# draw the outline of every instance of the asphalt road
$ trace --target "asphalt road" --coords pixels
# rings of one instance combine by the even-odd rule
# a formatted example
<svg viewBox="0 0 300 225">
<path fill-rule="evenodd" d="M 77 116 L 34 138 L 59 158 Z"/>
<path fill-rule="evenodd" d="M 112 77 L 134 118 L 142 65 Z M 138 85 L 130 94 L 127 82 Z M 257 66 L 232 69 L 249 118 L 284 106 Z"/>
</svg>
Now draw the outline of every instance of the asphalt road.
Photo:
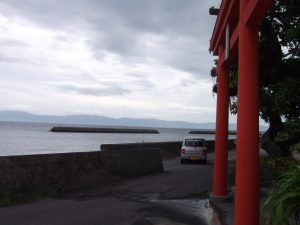
<svg viewBox="0 0 300 225">
<path fill-rule="evenodd" d="M 105 187 L 96 187 L 92 189 L 80 190 L 53 198 L 42 199 L 36 202 L 3 208 L 0 208 L 0 225 L 152 225 L 166 225 L 170 224 L 177 225 L 187 224 L 196 225 L 206 224 L 201 218 L 180 208 L 183 203 L 190 204 L 188 199 L 192 199 L 202 193 L 210 191 L 212 186 L 212 182 L 213 166 L 210 159 L 207 165 L 193 164 L 180 164 L 179 158 L 164 162 L 164 172 L 157 174 L 144 176 L 123 181 L 117 184 Z"/>
</svg>

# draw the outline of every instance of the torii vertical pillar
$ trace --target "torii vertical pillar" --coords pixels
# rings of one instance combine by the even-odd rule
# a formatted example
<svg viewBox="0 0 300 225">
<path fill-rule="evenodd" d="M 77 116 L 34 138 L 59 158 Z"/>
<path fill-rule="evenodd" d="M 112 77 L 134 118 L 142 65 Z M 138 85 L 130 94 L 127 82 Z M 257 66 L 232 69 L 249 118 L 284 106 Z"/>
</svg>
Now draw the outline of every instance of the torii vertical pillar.
<svg viewBox="0 0 300 225">
<path fill-rule="evenodd" d="M 237 147 L 236 170 L 235 215 L 235 225 L 258 225 L 260 220 L 259 215 L 260 206 L 259 205 L 259 134 L 258 109 L 259 105 L 258 101 L 259 97 L 258 84 L 259 86 L 258 51 L 258 26 L 249 26 L 244 21 L 246 14 L 246 7 L 249 0 L 240 0 L 240 13 L 239 36 L 239 51 L 238 74 L 238 104 L 237 127 Z"/>
<path fill-rule="evenodd" d="M 258 27 L 268 9 L 271 7 L 273 0 L 222 0 L 221 6 L 218 15 L 210 43 L 210 49 L 214 55 L 218 55 L 219 47 L 226 45 L 229 53 L 225 63 L 229 64 L 234 57 L 238 56 L 238 90 L 237 145 L 236 168 L 235 210 L 235 225 L 259 225 L 259 147 L 258 110 L 259 82 L 258 59 Z M 219 61 L 223 65 L 225 59 L 219 56 Z"/>
<path fill-rule="evenodd" d="M 229 95 L 229 69 L 227 65 L 221 65 L 221 61 L 218 66 L 218 70 L 217 73 L 218 77 L 217 98 L 216 128 L 215 147 L 214 166 L 213 189 L 211 199 L 218 200 L 227 199 L 227 191 L 228 159 L 228 117 Z M 219 48 L 219 58 L 223 58 L 225 53 L 225 48 L 221 45 Z"/>
</svg>

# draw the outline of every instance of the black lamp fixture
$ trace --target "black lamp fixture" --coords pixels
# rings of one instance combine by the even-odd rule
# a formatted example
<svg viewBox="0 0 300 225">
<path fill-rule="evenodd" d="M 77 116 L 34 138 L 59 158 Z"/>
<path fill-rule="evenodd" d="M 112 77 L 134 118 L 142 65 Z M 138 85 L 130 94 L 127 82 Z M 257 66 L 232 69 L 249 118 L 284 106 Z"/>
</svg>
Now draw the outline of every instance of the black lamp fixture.
<svg viewBox="0 0 300 225">
<path fill-rule="evenodd" d="M 214 8 L 213 5 L 210 9 L 209 7 L 209 14 L 212 15 L 216 15 L 217 16 L 219 12 L 219 8 Z"/>
</svg>

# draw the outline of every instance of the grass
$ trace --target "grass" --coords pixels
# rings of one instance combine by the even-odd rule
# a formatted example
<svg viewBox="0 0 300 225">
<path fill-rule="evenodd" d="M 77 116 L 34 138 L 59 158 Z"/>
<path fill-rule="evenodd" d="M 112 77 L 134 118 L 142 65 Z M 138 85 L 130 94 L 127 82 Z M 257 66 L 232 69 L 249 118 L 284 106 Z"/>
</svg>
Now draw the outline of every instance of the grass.
<svg viewBox="0 0 300 225">
<path fill-rule="evenodd" d="M 20 193 L 16 193 L 1 197 L 0 198 L 0 207 L 6 207 L 19 204 L 32 202 L 36 201 L 41 198 L 48 197 L 53 197 L 57 195 L 58 193 L 59 192 L 51 191 L 48 191 L 44 192 L 34 192 Z"/>
<path fill-rule="evenodd" d="M 291 157 L 273 157 L 269 156 L 267 157 L 261 157 L 260 159 L 260 163 L 261 167 L 265 168 L 274 169 L 278 171 L 278 172 L 287 171 L 293 166 L 297 165 L 297 161 Z"/>
<path fill-rule="evenodd" d="M 290 169 L 282 174 L 279 178 L 277 183 L 270 193 L 267 199 L 264 203 L 262 209 L 263 214 L 270 215 L 266 218 L 264 218 L 265 224 L 272 225 L 296 225 L 300 223 L 300 165 L 291 166 Z"/>
</svg>

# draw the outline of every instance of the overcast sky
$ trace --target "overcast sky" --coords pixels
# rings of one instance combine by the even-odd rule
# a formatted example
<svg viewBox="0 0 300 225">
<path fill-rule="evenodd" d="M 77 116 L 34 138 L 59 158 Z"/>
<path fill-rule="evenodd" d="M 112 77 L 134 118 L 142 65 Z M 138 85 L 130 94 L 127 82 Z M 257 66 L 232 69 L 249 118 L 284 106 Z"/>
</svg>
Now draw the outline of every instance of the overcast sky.
<svg viewBox="0 0 300 225">
<path fill-rule="evenodd" d="M 213 81 L 209 74 L 214 58 L 208 53 L 209 43 L 216 17 L 208 15 L 208 9 L 212 6 L 219 6 L 220 0 L 80 0 L 0 0 L 0 110 L 20 110 L 40 114 L 64 115 L 69 114 L 92 114 L 115 117 L 154 118 L 169 120 L 178 120 L 194 122 L 215 122 L 216 97 L 212 93 Z"/>
</svg>

